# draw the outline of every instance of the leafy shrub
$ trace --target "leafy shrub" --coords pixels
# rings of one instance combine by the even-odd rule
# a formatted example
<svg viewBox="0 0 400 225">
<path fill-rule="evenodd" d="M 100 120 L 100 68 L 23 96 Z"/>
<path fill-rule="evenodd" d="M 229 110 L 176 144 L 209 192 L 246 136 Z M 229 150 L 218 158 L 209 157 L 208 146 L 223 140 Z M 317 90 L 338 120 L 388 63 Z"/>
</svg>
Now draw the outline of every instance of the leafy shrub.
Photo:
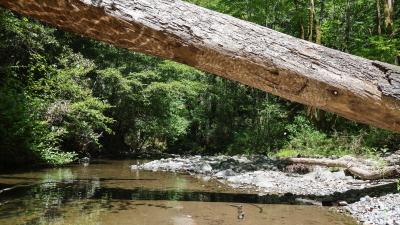
<svg viewBox="0 0 400 225">
<path fill-rule="evenodd" d="M 370 156 L 378 154 L 376 148 L 366 145 L 365 140 L 365 133 L 359 132 L 355 134 L 351 134 L 335 132 L 329 135 L 316 129 L 306 117 L 302 115 L 298 115 L 295 119 L 293 123 L 287 126 L 287 130 L 289 131 L 289 135 L 288 140 L 284 147 L 281 151 L 278 151 L 276 155 L 281 157 L 286 156 L 302 155 L 305 156 L 327 156 L 360 155 L 368 155 Z"/>
</svg>

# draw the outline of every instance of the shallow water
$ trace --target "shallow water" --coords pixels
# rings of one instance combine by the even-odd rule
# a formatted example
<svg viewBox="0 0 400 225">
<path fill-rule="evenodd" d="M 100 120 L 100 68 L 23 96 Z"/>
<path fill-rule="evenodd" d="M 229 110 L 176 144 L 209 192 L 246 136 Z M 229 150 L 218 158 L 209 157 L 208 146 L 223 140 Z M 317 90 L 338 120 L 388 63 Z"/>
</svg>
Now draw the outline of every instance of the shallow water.
<svg viewBox="0 0 400 225">
<path fill-rule="evenodd" d="M 233 224 L 270 225 L 350 225 L 357 224 L 353 220 L 345 216 L 334 213 L 323 207 L 270 204 L 259 204 L 268 202 L 260 196 L 230 188 L 216 181 L 207 181 L 186 175 L 160 172 L 131 171 L 128 166 L 139 162 L 134 160 L 120 161 L 111 161 L 107 160 L 90 164 L 86 167 L 79 165 L 64 168 L 39 170 L 31 172 L 8 174 L 0 174 L 0 189 L 11 188 L 11 190 L 0 192 L 0 225 L 29 224 L 52 224 L 106 225 L 110 224 L 121 225 L 157 225 L 161 224 L 182 225 L 229 225 Z"/>
</svg>

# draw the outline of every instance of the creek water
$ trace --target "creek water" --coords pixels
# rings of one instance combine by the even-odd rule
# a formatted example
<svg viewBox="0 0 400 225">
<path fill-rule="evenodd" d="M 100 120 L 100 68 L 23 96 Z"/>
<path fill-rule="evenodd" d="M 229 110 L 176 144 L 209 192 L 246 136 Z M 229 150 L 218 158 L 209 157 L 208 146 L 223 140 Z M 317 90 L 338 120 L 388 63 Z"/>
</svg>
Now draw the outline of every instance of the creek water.
<svg viewBox="0 0 400 225">
<path fill-rule="evenodd" d="M 40 224 L 63 225 L 67 224 L 76 225 L 183 225 L 231 225 L 235 224 L 250 225 L 352 225 L 357 223 L 350 218 L 336 213 L 324 207 L 275 204 L 264 204 L 263 200 L 256 194 L 233 189 L 217 181 L 208 181 L 187 175 L 163 172 L 131 171 L 128 166 L 141 162 L 133 160 L 117 161 L 106 160 L 91 163 L 89 166 L 77 165 L 61 168 L 45 169 L 28 172 L 5 174 L 0 174 L 0 205 L 0 225 L 27 225 Z"/>
</svg>

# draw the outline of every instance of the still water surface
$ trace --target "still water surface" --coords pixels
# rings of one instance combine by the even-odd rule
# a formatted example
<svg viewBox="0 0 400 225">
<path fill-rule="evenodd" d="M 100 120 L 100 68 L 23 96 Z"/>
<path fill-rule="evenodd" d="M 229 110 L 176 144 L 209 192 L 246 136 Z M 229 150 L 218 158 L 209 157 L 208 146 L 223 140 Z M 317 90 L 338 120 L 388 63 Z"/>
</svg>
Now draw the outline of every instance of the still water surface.
<svg viewBox="0 0 400 225">
<path fill-rule="evenodd" d="M 82 165 L 76 165 L 64 168 L 46 169 L 31 172 L 7 174 L 0 174 L 0 189 L 11 188 L 11 190 L 0 192 L 0 225 L 27 225 L 40 224 L 63 225 L 67 224 L 76 225 L 187 225 L 232 225 L 236 224 L 247 225 L 351 225 L 356 224 L 352 219 L 332 212 L 323 207 L 270 204 L 257 204 L 263 202 L 255 195 L 251 195 L 235 190 L 215 181 L 205 181 L 187 175 L 159 172 L 131 171 L 128 166 L 139 162 L 134 160 L 118 161 L 107 160 L 93 163 L 86 167 Z"/>
</svg>

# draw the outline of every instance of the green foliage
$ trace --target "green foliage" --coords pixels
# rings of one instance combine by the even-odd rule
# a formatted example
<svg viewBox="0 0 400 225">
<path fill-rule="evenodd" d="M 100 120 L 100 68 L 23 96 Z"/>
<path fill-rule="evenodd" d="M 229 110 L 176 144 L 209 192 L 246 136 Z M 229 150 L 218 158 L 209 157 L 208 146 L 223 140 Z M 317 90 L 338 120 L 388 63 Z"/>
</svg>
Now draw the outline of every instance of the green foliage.
<svg viewBox="0 0 400 225">
<path fill-rule="evenodd" d="M 375 60 L 383 61 L 385 62 L 394 63 L 395 57 L 400 55 L 400 39 L 394 39 L 389 37 L 381 36 L 372 36 L 367 38 L 367 40 L 360 39 L 356 40 L 361 43 L 356 43 L 355 49 L 353 51 L 355 54 Z"/>
<path fill-rule="evenodd" d="M 353 155 L 364 155 L 373 157 L 386 151 L 383 149 L 379 149 L 375 146 L 382 146 L 382 144 L 374 143 L 374 140 L 382 141 L 383 137 L 377 137 L 374 139 L 373 135 L 365 133 L 362 130 L 353 134 L 351 134 L 344 132 L 340 133 L 336 132 L 329 134 L 320 131 L 306 119 L 303 115 L 299 115 L 295 119 L 293 123 L 289 124 L 287 128 L 290 134 L 287 142 L 282 150 L 277 153 L 278 157 L 282 155 L 287 156 L 299 155 L 310 156 L 318 155 L 321 156 L 329 156 L 336 155 L 334 156 Z M 382 131 L 377 131 L 377 135 L 381 135 Z"/>
<path fill-rule="evenodd" d="M 102 132 L 112 133 L 108 126 L 114 121 L 106 116 L 102 113 L 109 108 L 109 105 L 94 97 L 90 88 L 90 83 L 87 74 L 93 70 L 94 65 L 89 61 L 84 59 L 80 56 L 67 52 L 68 56 L 61 56 L 60 65 L 61 69 L 47 68 L 44 69 L 46 73 L 52 73 L 51 76 L 38 79 L 31 82 L 28 88 L 29 91 L 34 98 L 44 99 L 45 109 L 43 113 L 44 118 L 49 125 L 51 130 L 57 130 L 63 142 L 68 143 L 68 147 L 76 151 L 83 153 L 87 150 L 88 145 L 100 146 L 98 140 Z"/>
<path fill-rule="evenodd" d="M 279 149 L 282 145 L 285 139 L 286 124 L 288 123 L 287 118 L 287 113 L 285 107 L 273 100 L 263 101 L 254 107 L 256 111 L 255 119 L 248 119 L 241 125 L 243 126 L 242 130 L 235 131 L 232 143 L 227 148 L 229 154 L 235 154 L 248 153 L 246 154 L 264 153 Z"/>
<path fill-rule="evenodd" d="M 298 157 L 297 156 L 301 155 L 302 152 L 298 151 L 299 150 L 287 149 L 282 149 L 277 152 L 273 154 L 269 154 L 280 158 L 294 157 Z"/>
<path fill-rule="evenodd" d="M 284 148 L 290 150 L 295 150 L 297 153 L 307 155 L 332 155 L 332 153 L 336 152 L 336 147 L 334 142 L 326 134 L 315 129 L 314 126 L 303 116 L 301 115 L 296 117 L 293 123 L 288 125 L 289 138 L 288 142 Z"/>
<path fill-rule="evenodd" d="M 55 165 L 59 165 L 73 161 L 76 155 L 74 153 L 62 152 L 59 147 L 60 139 L 63 133 L 56 130 L 50 129 L 50 124 L 44 119 L 42 115 L 45 103 L 44 101 L 37 98 L 27 97 L 22 94 L 16 92 L 12 89 L 2 87 L 0 93 L 1 106 L 0 127 L 0 144 L 2 164 L 5 166 L 13 162 L 18 163 L 23 163 L 32 159 L 32 158 Z"/>
<path fill-rule="evenodd" d="M 5 166 L 13 163 L 20 164 L 34 161 L 54 165 L 60 165 L 72 162 L 77 156 L 76 152 L 85 153 L 89 144 L 98 145 L 101 132 L 112 132 L 107 126 L 113 121 L 102 113 L 109 108 L 108 104 L 101 101 L 93 96 L 88 75 L 94 68 L 93 63 L 74 53 L 66 46 L 61 46 L 55 35 L 55 31 L 25 18 L 18 18 L 6 11 L 0 10 L 0 24 L 2 43 L 0 44 L 1 72 L 3 81 L 0 86 L 1 112 L 0 122 L 1 163 Z"/>
</svg>

